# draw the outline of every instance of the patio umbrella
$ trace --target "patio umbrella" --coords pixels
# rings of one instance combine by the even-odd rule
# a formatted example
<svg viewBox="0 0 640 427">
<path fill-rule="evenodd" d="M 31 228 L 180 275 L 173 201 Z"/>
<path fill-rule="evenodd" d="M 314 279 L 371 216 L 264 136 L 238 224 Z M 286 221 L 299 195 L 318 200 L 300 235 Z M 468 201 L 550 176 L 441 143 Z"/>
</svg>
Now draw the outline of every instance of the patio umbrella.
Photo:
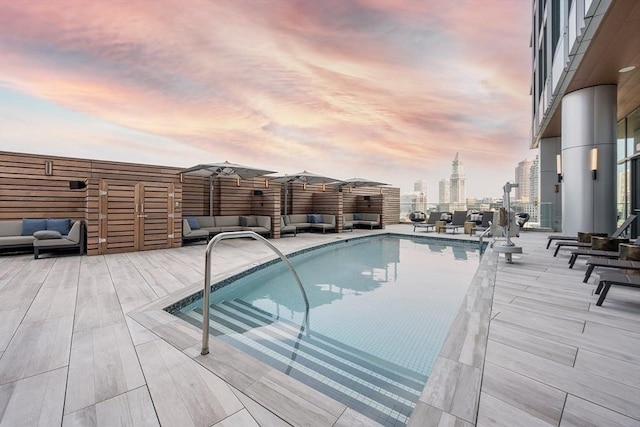
<svg viewBox="0 0 640 427">
<path fill-rule="evenodd" d="M 277 177 L 270 179 L 274 182 L 284 183 L 285 187 L 285 205 L 284 214 L 287 215 L 287 207 L 288 191 L 288 187 L 290 183 L 295 182 L 306 184 L 315 184 L 328 183 L 341 182 L 341 181 L 328 177 L 312 173 L 305 171 L 299 173 Z"/>
<path fill-rule="evenodd" d="M 219 176 L 225 177 L 245 179 L 249 179 L 275 172 L 232 163 L 226 161 L 220 163 L 200 164 L 186 169 L 180 172 L 182 174 L 190 174 L 209 177 L 210 186 L 209 215 L 213 216 L 213 205 L 214 183 L 214 179 Z"/>
<path fill-rule="evenodd" d="M 329 184 L 338 188 L 349 187 L 355 188 L 358 187 L 373 187 L 377 186 L 388 185 L 389 184 L 369 180 L 361 178 L 352 178 L 343 181 L 339 181 Z"/>
</svg>

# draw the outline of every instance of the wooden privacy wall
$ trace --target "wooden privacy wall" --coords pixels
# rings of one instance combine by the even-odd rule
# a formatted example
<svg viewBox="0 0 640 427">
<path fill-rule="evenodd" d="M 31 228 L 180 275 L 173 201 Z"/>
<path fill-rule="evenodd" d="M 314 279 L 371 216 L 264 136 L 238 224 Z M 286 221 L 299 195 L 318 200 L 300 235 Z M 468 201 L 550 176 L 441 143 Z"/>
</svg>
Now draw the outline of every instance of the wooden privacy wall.
<svg viewBox="0 0 640 427">
<path fill-rule="evenodd" d="M 71 218 L 77 220 L 87 218 L 86 189 L 70 190 L 70 181 L 80 181 L 85 182 L 88 177 L 89 169 L 85 162 L 72 159 L 57 158 L 51 162 L 51 176 L 45 175 L 45 161 L 54 158 L 49 158 L 0 152 L 0 219 L 45 218 Z"/>
<path fill-rule="evenodd" d="M 313 197 L 312 199 L 313 203 L 312 210 L 309 212 L 316 213 L 327 214 L 336 216 L 336 231 L 340 234 L 343 230 L 343 193 L 334 190 L 330 192 L 313 193 Z"/>
<path fill-rule="evenodd" d="M 344 213 L 377 213 L 381 214 L 381 221 L 384 226 L 398 223 L 400 214 L 400 192 L 399 188 L 389 187 L 383 187 L 379 188 L 371 187 L 359 187 L 361 188 L 345 189 L 343 190 L 344 198 Z M 370 196 L 369 202 L 364 200 L 364 196 Z"/>
<path fill-rule="evenodd" d="M 210 189 L 209 179 L 204 177 L 189 175 L 183 175 L 182 194 L 182 209 L 184 216 L 200 216 L 209 214 L 209 187 Z"/>
<path fill-rule="evenodd" d="M 135 226 L 135 185 L 142 182 L 151 185 L 160 185 L 167 189 L 164 225 L 167 246 L 181 246 L 181 240 L 172 238 L 169 229 L 180 230 L 182 190 L 178 175 L 180 168 L 69 158 L 18 153 L 0 152 L 0 219 L 43 218 L 48 217 L 82 219 L 87 223 L 87 254 L 94 255 L 99 253 L 120 252 L 134 250 L 140 245 L 136 242 Z M 160 224 L 148 225 L 143 226 L 144 233 L 141 237 L 138 233 L 138 239 L 143 242 L 142 248 L 153 247 L 159 236 L 155 229 L 161 228 Z M 101 195 L 100 185 L 107 185 L 113 192 L 107 200 Z M 172 204 L 175 212 L 170 212 L 168 205 L 169 185 L 173 185 Z M 86 188 L 70 189 L 70 182 L 83 182 Z M 106 245 L 99 243 L 99 239 L 106 239 Z"/>
</svg>

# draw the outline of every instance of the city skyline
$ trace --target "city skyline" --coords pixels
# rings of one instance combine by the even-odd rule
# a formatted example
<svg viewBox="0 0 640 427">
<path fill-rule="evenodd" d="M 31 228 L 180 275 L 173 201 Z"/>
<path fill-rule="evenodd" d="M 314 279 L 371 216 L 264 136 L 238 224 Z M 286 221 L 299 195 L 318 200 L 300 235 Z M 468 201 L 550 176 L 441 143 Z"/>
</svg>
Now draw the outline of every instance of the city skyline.
<svg viewBox="0 0 640 427">
<path fill-rule="evenodd" d="M 437 194 L 437 178 L 447 175 L 449 158 L 460 151 L 470 176 L 483 177 L 482 182 L 468 182 L 468 195 L 498 194 L 505 181 L 511 178 L 512 164 L 528 152 L 529 115 L 530 33 L 529 3 L 505 0 L 479 1 L 410 1 L 364 0 L 351 2 L 205 1 L 179 2 L 82 2 L 61 0 L 54 2 L 1 2 L 0 7 L 0 93 L 0 150 L 187 167 L 200 163 L 229 161 L 293 174 L 303 169 L 338 178 L 364 177 L 409 190 L 416 175 L 430 182 L 429 193 Z"/>
</svg>

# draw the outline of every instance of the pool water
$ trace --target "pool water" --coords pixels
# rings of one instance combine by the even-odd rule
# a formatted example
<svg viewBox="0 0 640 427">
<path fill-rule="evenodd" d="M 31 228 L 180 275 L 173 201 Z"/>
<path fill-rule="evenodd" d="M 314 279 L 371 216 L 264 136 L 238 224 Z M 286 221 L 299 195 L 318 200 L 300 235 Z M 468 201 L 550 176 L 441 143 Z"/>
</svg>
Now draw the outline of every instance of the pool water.
<svg viewBox="0 0 640 427">
<path fill-rule="evenodd" d="M 210 325 L 212 334 L 306 384 L 326 394 L 384 425 L 404 425 L 408 420 L 439 353 L 478 264 L 480 257 L 477 244 L 424 238 L 385 235 L 334 244 L 289 258 L 301 278 L 310 303 L 309 324 L 305 325 L 305 303 L 291 272 L 280 262 L 263 268 L 211 293 Z M 202 327 L 202 300 L 197 300 L 173 314 Z"/>
</svg>

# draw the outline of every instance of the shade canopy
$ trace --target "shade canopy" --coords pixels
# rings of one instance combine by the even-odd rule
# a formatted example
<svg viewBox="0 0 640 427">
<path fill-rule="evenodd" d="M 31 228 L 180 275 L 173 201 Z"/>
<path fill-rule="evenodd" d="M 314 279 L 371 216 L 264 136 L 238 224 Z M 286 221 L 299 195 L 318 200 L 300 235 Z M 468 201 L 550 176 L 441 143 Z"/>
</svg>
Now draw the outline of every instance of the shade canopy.
<svg viewBox="0 0 640 427">
<path fill-rule="evenodd" d="M 388 184 L 361 178 L 353 178 L 342 181 L 336 181 L 329 184 L 339 188 L 342 187 L 372 187 L 386 185 L 390 185 Z"/>
<path fill-rule="evenodd" d="M 245 179 L 249 179 L 267 174 L 274 173 L 274 171 L 265 170 L 243 165 L 235 164 L 234 164 L 227 161 L 219 163 L 201 164 L 182 170 L 179 174 L 189 174 L 207 177 L 209 177 L 210 184 L 209 207 L 209 215 L 213 216 L 213 204 L 214 182 L 215 177 L 219 176 L 224 177 Z"/>
<path fill-rule="evenodd" d="M 299 173 L 270 178 L 274 182 L 285 183 L 289 183 L 296 182 L 308 184 L 316 184 L 338 182 L 342 182 L 340 181 L 326 176 L 320 175 L 305 171 Z"/>
<path fill-rule="evenodd" d="M 235 178 L 248 179 L 272 173 L 274 173 L 274 171 L 265 170 L 243 165 L 235 164 L 234 164 L 227 161 L 219 163 L 201 164 L 185 169 L 179 173 L 190 174 L 202 176 L 219 176 Z"/>
<path fill-rule="evenodd" d="M 306 184 L 318 184 L 334 182 L 342 182 L 332 178 L 320 175 L 305 171 L 299 173 L 276 177 L 269 179 L 274 182 L 283 183 L 285 188 L 285 197 L 284 214 L 287 215 L 287 210 L 288 188 L 290 183 L 296 182 Z"/>
</svg>

